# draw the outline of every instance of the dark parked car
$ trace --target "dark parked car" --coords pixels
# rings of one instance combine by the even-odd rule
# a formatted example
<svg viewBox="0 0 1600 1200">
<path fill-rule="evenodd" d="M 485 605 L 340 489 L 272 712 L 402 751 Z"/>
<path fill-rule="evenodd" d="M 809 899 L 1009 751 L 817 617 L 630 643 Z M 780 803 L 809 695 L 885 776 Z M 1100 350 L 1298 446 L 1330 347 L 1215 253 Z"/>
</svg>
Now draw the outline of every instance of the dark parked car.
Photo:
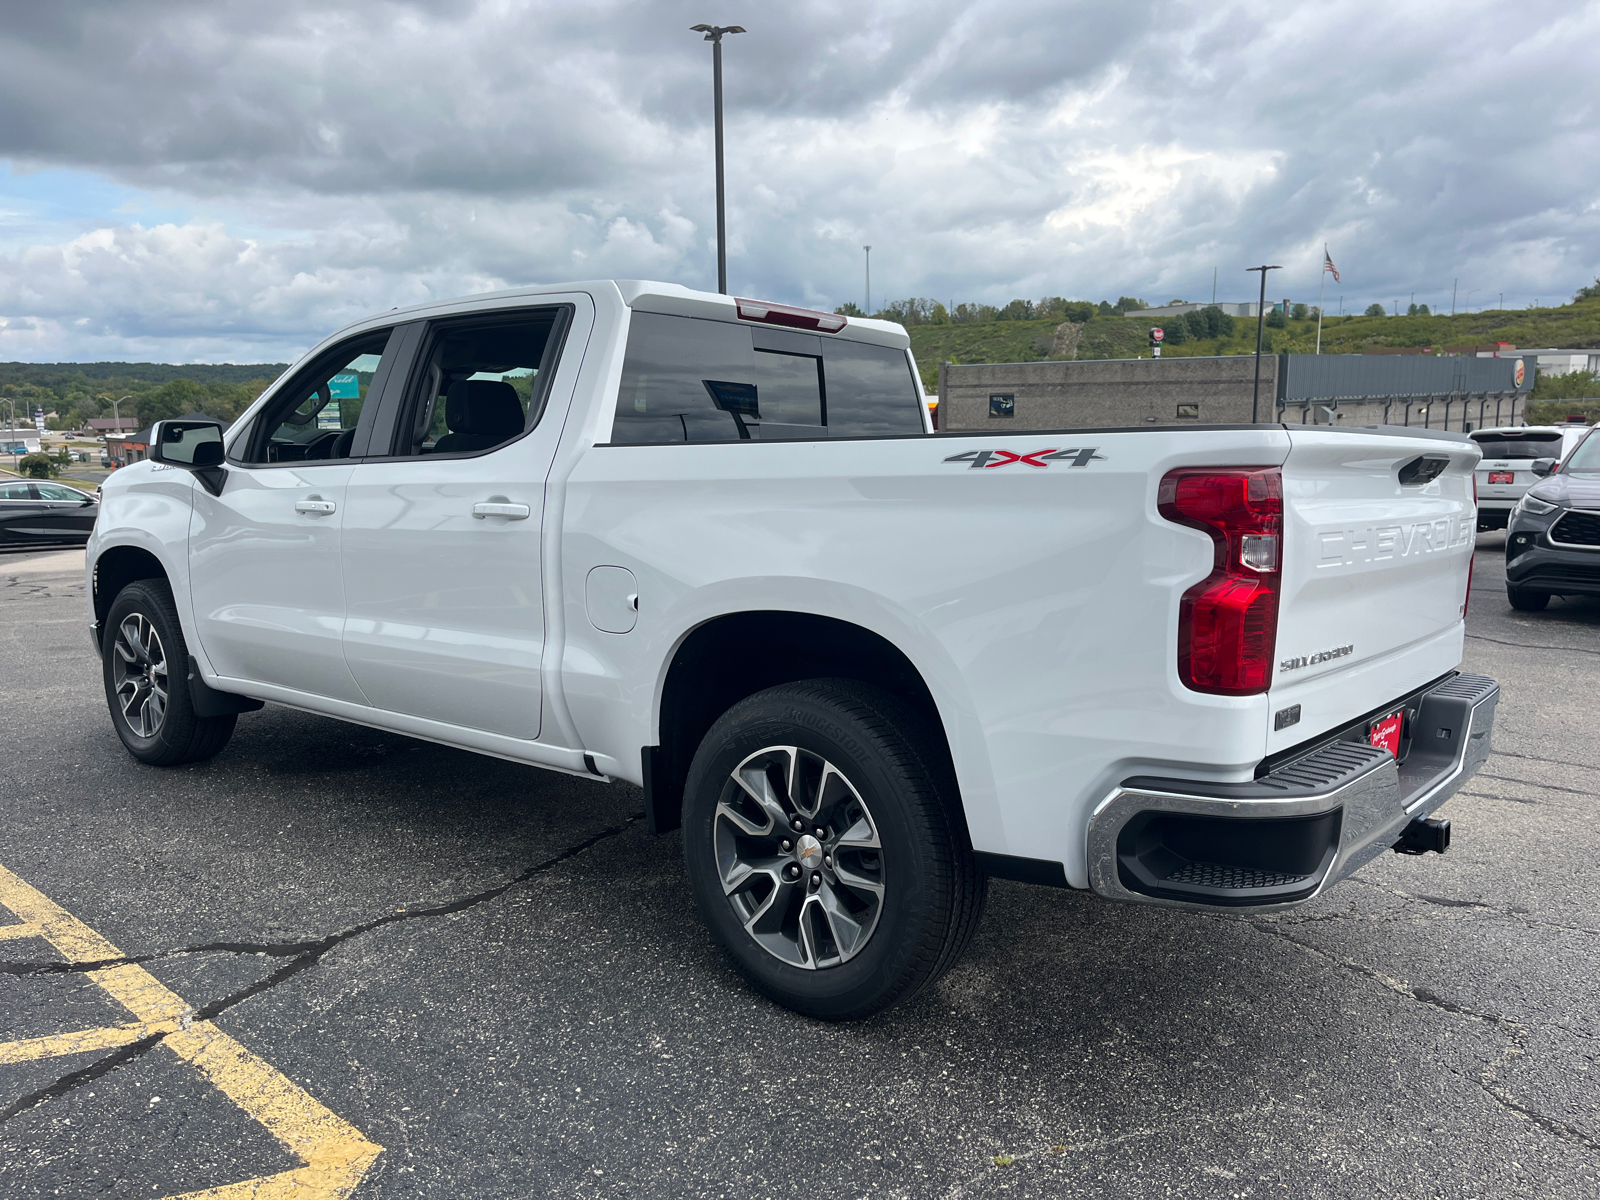
<svg viewBox="0 0 1600 1200">
<path fill-rule="evenodd" d="M 1600 595 L 1600 435 L 1600 425 L 1591 429 L 1558 467 L 1551 459 L 1540 460 L 1536 470 L 1546 476 L 1528 490 L 1511 513 L 1505 549 L 1508 599 L 1513 608 L 1530 612 L 1545 609 L 1551 595 Z"/>
<path fill-rule="evenodd" d="M 10 480 L 0 482 L 0 545 L 11 547 L 22 545 L 74 545 L 86 543 L 95 525 L 99 512 L 99 504 L 94 496 L 63 484 L 40 480 Z"/>
</svg>

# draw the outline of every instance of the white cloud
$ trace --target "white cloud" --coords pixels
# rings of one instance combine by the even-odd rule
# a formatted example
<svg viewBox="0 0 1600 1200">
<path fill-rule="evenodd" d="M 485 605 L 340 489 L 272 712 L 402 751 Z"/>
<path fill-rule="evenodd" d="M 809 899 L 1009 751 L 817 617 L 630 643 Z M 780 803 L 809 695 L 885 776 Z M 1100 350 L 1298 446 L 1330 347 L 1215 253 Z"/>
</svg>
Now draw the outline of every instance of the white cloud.
<svg viewBox="0 0 1600 1200">
<path fill-rule="evenodd" d="M 1017 295 L 1205 294 L 1217 266 L 1225 296 L 1243 296 L 1251 262 L 1283 262 L 1290 295 L 1314 295 L 1323 241 L 1330 243 L 1351 297 L 1447 300 L 1450 285 L 1554 300 L 1600 271 L 1600 159 L 1587 50 L 1600 34 L 1600 3 L 1565 0 L 1351 1 L 1337 5 L 1143 0 L 1112 6 L 1086 0 L 890 0 L 867 7 L 823 0 L 798 7 L 734 3 L 717 17 L 751 29 L 727 43 L 730 281 L 737 291 L 826 306 L 860 296 L 861 244 L 873 243 L 874 295 L 1003 301 Z M 0 356 L 284 359 L 346 320 L 426 298 L 576 276 L 655 276 L 710 287 L 714 271 L 708 48 L 685 28 L 704 13 L 644 0 L 572 5 L 390 0 L 134 0 L 105 6 L 25 6 L 0 31 L 0 158 L 63 179 L 50 212 L 0 191 Z"/>
</svg>

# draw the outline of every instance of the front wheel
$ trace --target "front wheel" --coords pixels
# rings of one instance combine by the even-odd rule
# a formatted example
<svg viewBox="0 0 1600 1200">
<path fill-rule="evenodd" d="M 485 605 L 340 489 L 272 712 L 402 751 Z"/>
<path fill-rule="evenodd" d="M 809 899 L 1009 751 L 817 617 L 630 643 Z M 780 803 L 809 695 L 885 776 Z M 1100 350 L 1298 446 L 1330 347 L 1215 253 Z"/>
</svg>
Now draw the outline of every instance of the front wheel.
<svg viewBox="0 0 1600 1200">
<path fill-rule="evenodd" d="M 1507 591 L 1508 601 L 1513 609 L 1520 611 L 1541 611 L 1546 609 L 1551 597 L 1550 593 L 1508 586 Z"/>
<path fill-rule="evenodd" d="M 188 687 L 189 657 L 169 588 L 159 580 L 141 580 L 127 585 L 114 601 L 108 615 L 102 644 L 104 684 L 112 721 L 120 740 L 133 756 L 149 765 L 168 766 L 207 759 L 219 752 L 231 737 L 236 723 L 235 714 L 207 718 L 196 715 Z"/>
<path fill-rule="evenodd" d="M 973 857 L 948 761 L 927 720 L 886 692 L 854 681 L 821 679 L 775 687 L 742 700 L 712 725 L 694 758 L 686 781 L 684 827 L 686 863 L 696 902 L 717 941 L 752 985 L 776 1002 L 811 1016 L 833 1020 L 859 1018 L 908 998 L 933 982 L 958 959 L 977 924 L 987 884 Z"/>
</svg>

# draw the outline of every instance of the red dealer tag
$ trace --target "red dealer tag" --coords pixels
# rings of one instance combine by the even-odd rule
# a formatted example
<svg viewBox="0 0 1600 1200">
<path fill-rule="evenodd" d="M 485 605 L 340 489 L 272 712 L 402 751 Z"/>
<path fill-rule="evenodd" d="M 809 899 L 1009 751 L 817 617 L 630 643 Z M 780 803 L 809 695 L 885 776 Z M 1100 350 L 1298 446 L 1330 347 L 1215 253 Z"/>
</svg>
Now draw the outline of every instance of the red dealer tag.
<svg viewBox="0 0 1600 1200">
<path fill-rule="evenodd" d="M 1393 756 L 1397 757 L 1400 745 L 1402 725 L 1402 713 L 1397 712 L 1372 723 L 1369 732 L 1369 740 L 1371 745 L 1385 749 Z"/>
</svg>

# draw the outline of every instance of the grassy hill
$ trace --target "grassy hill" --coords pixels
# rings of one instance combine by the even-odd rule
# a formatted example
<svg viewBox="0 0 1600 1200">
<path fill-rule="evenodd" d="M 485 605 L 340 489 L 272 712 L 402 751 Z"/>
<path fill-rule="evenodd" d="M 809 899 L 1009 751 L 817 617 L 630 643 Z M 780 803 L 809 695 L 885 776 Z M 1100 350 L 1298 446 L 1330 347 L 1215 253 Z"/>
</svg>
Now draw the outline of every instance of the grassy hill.
<svg viewBox="0 0 1600 1200">
<path fill-rule="evenodd" d="M 1600 300 L 1588 300 L 1553 308 L 1425 317 L 1328 317 L 1323 322 L 1322 353 L 1360 353 L 1368 347 L 1417 347 L 1508 342 L 1521 347 L 1600 348 Z M 1076 353 L 1052 355 L 1052 348 L 1072 338 L 1057 339 L 1057 324 L 1050 321 L 1002 321 L 956 325 L 919 325 L 908 328 L 914 352 L 927 389 L 936 389 L 938 363 L 1034 362 L 1053 358 L 1100 359 L 1148 356 L 1149 319 L 1097 315 L 1081 327 Z M 1193 340 L 1163 348 L 1163 357 L 1247 354 L 1255 351 L 1256 325 L 1254 319 L 1239 319 L 1232 338 Z M 1290 321 L 1285 329 L 1267 329 L 1265 349 L 1271 352 L 1310 353 L 1316 349 L 1316 321 Z"/>
</svg>

